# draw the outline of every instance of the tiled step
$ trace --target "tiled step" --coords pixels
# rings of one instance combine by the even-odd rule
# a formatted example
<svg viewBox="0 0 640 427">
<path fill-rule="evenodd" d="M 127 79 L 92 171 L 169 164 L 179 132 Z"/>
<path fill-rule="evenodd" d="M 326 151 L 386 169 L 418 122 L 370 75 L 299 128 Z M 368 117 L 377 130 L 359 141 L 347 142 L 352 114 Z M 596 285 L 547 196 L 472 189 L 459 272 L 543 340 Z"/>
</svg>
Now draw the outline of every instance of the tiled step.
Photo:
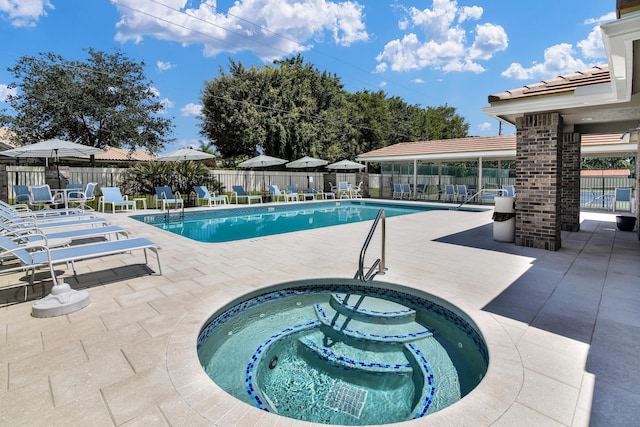
<svg viewBox="0 0 640 427">
<path fill-rule="evenodd" d="M 327 347 L 327 336 L 319 330 L 316 330 L 299 339 L 299 342 L 307 349 L 312 352 L 320 358 L 329 362 L 336 366 L 349 369 L 355 369 L 367 372 L 384 373 L 411 373 L 413 370 L 402 350 L 402 346 L 397 346 L 396 350 L 383 352 L 377 351 L 371 351 L 354 347 L 339 341 L 333 342 Z"/>
<path fill-rule="evenodd" d="M 341 294 L 332 294 L 330 302 L 333 308 L 343 314 L 365 321 L 383 321 L 386 323 L 396 323 L 413 322 L 415 319 L 415 310 L 391 301 L 373 297 L 354 294 Z"/>
<path fill-rule="evenodd" d="M 415 322 L 398 324 L 396 323 L 381 322 L 373 323 L 369 321 L 363 321 L 358 318 L 346 316 L 334 310 L 330 304 L 316 304 L 315 308 L 318 319 L 323 325 L 331 328 L 343 336 L 357 340 L 384 343 L 401 343 L 408 342 L 433 335 L 432 332 Z"/>
</svg>

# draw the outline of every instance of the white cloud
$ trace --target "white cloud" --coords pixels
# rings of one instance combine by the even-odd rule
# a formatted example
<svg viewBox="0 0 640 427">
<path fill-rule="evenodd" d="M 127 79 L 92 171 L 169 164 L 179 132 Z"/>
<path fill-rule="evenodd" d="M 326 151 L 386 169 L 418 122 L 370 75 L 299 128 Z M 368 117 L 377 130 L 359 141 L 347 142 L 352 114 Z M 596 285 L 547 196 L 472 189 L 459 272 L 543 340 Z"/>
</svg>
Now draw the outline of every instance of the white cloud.
<svg viewBox="0 0 640 427">
<path fill-rule="evenodd" d="M 543 79 L 586 69 L 587 65 L 581 60 L 574 57 L 575 52 L 571 44 L 564 43 L 547 48 L 544 52 L 544 63 L 534 63 L 531 67 L 527 68 L 518 63 L 512 63 L 509 68 L 501 73 L 503 77 L 519 79 L 532 79 L 536 78 Z"/>
<path fill-rule="evenodd" d="M 386 81 L 382 81 L 378 84 L 380 85 L 378 86 L 383 88 L 387 86 L 387 82 Z"/>
<path fill-rule="evenodd" d="M 354 1 L 304 0 L 293 2 L 286 0 L 237 0 L 227 11 L 216 9 L 216 2 L 211 0 L 199 2 L 197 7 L 188 7 L 192 4 L 183 0 L 174 0 L 173 5 L 166 7 L 160 3 L 137 0 L 110 0 L 117 6 L 121 16 L 117 24 L 116 40 L 123 42 L 130 41 L 138 43 L 145 37 L 152 37 L 162 40 L 178 41 L 186 45 L 203 44 L 205 56 L 213 56 L 223 52 L 232 53 L 249 50 L 267 61 L 310 49 L 310 40 L 319 41 L 329 34 L 335 44 L 345 46 L 367 40 L 369 36 L 365 28 L 363 6 Z"/>
<path fill-rule="evenodd" d="M 508 38 L 506 33 L 502 26 L 487 23 L 476 26 L 476 36 L 468 54 L 469 58 L 476 60 L 489 60 L 496 52 L 505 50 L 508 46 Z"/>
<path fill-rule="evenodd" d="M 162 114 L 166 114 L 168 109 L 173 108 L 174 104 L 174 103 L 167 98 L 164 98 L 159 101 L 163 108 L 163 111 L 161 111 Z"/>
<path fill-rule="evenodd" d="M 378 64 L 377 65 L 375 69 L 375 73 L 381 73 L 386 71 L 388 67 L 388 64 L 383 62 Z"/>
<path fill-rule="evenodd" d="M 404 34 L 402 38 L 389 41 L 375 59 L 379 62 L 376 71 L 385 70 L 389 67 L 394 71 L 420 70 L 426 67 L 446 71 L 468 71 L 476 73 L 483 72 L 484 68 L 475 61 L 491 59 L 495 53 L 504 50 L 508 47 L 508 38 L 502 26 L 489 23 L 475 25 L 475 37 L 473 43 L 469 46 L 467 39 L 472 30 L 465 28 L 462 24 L 472 20 L 478 20 L 482 17 L 483 9 L 477 6 L 465 6 L 459 8 L 456 0 L 433 0 L 432 7 L 421 10 L 413 7 L 406 10 L 408 17 L 400 21 L 400 28 L 418 30 Z"/>
<path fill-rule="evenodd" d="M 51 10 L 55 9 L 49 0 L 0 0 L 0 17 L 7 17 L 13 27 L 34 27 L 39 18 L 47 16 L 47 9 Z"/>
<path fill-rule="evenodd" d="M 183 116 L 199 116 L 202 110 L 202 105 L 191 103 L 190 103 L 182 107 L 180 111 Z"/>
<path fill-rule="evenodd" d="M 411 80 L 412 83 L 421 84 L 425 82 L 423 79 L 419 78 L 416 78 Z"/>
<path fill-rule="evenodd" d="M 175 67 L 174 65 L 169 62 L 159 61 L 157 61 L 156 66 L 158 71 L 161 72 L 166 71 L 170 69 Z"/>
<path fill-rule="evenodd" d="M 603 59 L 605 56 L 605 52 L 602 34 L 599 24 L 616 19 L 614 11 L 597 18 L 591 18 L 584 21 L 586 25 L 598 24 L 591 31 L 586 38 L 575 43 L 580 50 L 581 57 L 577 56 L 572 44 L 566 43 L 557 44 L 544 50 L 544 62 L 541 63 L 533 62 L 530 67 L 526 67 L 519 63 L 513 63 L 500 74 L 504 77 L 524 80 L 538 78 L 543 79 L 583 70 L 591 66 L 595 65 L 598 61 L 589 61 L 588 65 L 585 60 Z"/>
<path fill-rule="evenodd" d="M 602 37 L 602 33 L 599 26 L 597 26 L 590 32 L 587 38 L 578 42 L 577 45 L 581 50 L 584 57 L 587 58 L 605 58 L 605 50 L 603 41 Z"/>
<path fill-rule="evenodd" d="M 585 20 L 584 23 L 586 25 L 590 25 L 595 24 L 599 25 L 606 22 L 612 21 L 616 19 L 616 12 L 612 11 L 598 18 L 590 18 Z"/>
<path fill-rule="evenodd" d="M 481 123 L 477 126 L 478 130 L 483 131 L 483 132 L 490 131 L 492 128 L 492 124 L 488 122 L 485 122 Z"/>
<path fill-rule="evenodd" d="M 0 84 L 0 102 L 6 102 L 9 95 L 13 95 L 13 96 L 17 95 L 17 92 L 15 88 L 10 90 L 8 86 L 4 84 Z"/>
</svg>

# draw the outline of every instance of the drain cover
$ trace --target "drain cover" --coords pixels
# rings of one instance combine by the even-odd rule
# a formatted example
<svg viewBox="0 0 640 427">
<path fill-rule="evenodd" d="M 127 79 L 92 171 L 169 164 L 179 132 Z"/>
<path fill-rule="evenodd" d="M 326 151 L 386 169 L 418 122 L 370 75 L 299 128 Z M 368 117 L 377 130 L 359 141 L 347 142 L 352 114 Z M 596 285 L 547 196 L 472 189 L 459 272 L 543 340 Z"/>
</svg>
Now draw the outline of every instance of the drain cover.
<svg viewBox="0 0 640 427">
<path fill-rule="evenodd" d="M 323 406 L 343 412 L 359 419 L 367 397 L 367 391 L 339 381 L 334 381 L 328 393 L 328 395 Z"/>
</svg>

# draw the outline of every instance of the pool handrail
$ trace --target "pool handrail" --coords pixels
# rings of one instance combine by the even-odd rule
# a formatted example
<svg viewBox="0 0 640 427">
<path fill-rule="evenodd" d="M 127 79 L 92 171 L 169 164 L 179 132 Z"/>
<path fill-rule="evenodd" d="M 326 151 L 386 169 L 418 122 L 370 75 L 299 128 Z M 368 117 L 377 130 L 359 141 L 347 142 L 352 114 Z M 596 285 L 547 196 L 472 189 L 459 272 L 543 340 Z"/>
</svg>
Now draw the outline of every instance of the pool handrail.
<svg viewBox="0 0 640 427">
<path fill-rule="evenodd" d="M 378 274 L 383 274 L 388 269 L 385 267 L 386 239 L 386 217 L 384 209 L 380 209 L 377 215 L 360 252 L 359 263 L 359 267 L 354 278 L 356 278 L 365 283 L 373 279 L 374 276 Z M 381 219 L 382 220 L 381 237 L 382 237 L 381 252 L 381 257 L 375 261 L 366 274 L 364 274 L 364 261 L 367 248 Z M 378 271 L 375 272 L 376 267 L 378 267 Z"/>
</svg>

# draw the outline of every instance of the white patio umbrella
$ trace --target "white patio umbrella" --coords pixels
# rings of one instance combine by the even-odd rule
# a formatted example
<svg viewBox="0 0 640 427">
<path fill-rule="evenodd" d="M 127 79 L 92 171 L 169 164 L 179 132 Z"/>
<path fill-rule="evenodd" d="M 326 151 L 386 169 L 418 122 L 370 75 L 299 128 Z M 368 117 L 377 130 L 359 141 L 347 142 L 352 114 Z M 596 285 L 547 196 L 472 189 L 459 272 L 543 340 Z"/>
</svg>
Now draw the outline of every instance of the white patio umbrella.
<svg viewBox="0 0 640 427">
<path fill-rule="evenodd" d="M 61 187 L 59 171 L 59 159 L 63 157 L 79 157 L 102 153 L 102 149 L 59 139 L 51 139 L 40 142 L 23 146 L 0 152 L 3 155 L 16 158 L 54 158 L 58 174 L 58 187 Z"/>
<path fill-rule="evenodd" d="M 185 147 L 187 148 L 182 148 L 167 154 L 161 155 L 153 159 L 156 161 L 185 161 L 190 160 L 194 161 L 215 158 L 215 156 L 211 154 L 189 147 Z"/>
<path fill-rule="evenodd" d="M 290 162 L 285 165 L 288 168 L 296 168 L 305 169 L 322 166 L 326 165 L 329 162 L 326 160 L 320 159 L 308 156 L 305 156 L 301 158 Z M 309 175 L 307 175 L 307 181 L 310 187 L 312 185 L 309 181 Z"/>
<path fill-rule="evenodd" d="M 343 170 L 362 169 L 365 168 L 365 165 L 348 160 L 344 160 L 331 164 L 325 167 L 328 169 Z"/>
<path fill-rule="evenodd" d="M 243 168 L 262 168 L 263 174 L 263 191 L 266 190 L 265 182 L 264 177 L 265 177 L 264 170 L 265 167 L 273 166 L 282 164 L 287 163 L 287 160 L 282 159 L 261 154 L 261 155 L 255 157 L 240 163 L 236 166 Z"/>
</svg>

